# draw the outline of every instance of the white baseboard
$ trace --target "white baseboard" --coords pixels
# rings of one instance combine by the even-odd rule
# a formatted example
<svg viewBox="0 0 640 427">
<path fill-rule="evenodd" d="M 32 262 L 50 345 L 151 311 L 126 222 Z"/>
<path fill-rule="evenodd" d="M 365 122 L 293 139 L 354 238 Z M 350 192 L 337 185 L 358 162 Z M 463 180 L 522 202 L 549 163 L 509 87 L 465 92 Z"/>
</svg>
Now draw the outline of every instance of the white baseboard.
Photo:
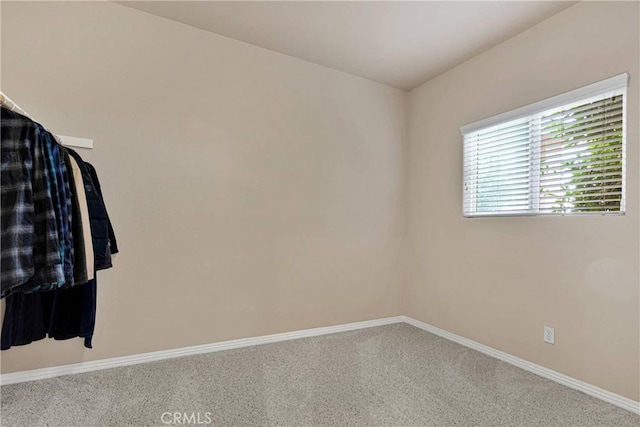
<svg viewBox="0 0 640 427">
<path fill-rule="evenodd" d="M 528 371 L 632 412 L 640 414 L 640 402 L 635 401 L 517 357 L 449 332 L 407 316 L 398 316 L 386 318 L 303 330 L 234 340 L 215 343 L 106 359 L 5 374 L 0 375 L 0 384 L 5 385 L 111 368 L 127 366 L 148 362 L 233 349 L 257 345 L 355 330 L 397 323 L 405 322 L 416 327 Z"/>
<path fill-rule="evenodd" d="M 44 379 L 66 375 L 101 370 L 110 368 L 128 366 L 148 362 L 214 352 L 283 341 L 355 330 L 403 322 L 404 316 L 399 316 L 365 321 L 296 331 L 234 340 L 160 351 L 79 363 L 4 374 L 0 375 L 0 384 L 4 385 Z"/>
<path fill-rule="evenodd" d="M 417 320 L 407 316 L 402 316 L 405 322 L 428 332 L 495 358 L 558 383 L 579 391 L 619 407 L 635 413 L 640 414 L 640 402 L 636 401 L 576 379 L 517 357 L 444 330 L 423 322 Z"/>
</svg>

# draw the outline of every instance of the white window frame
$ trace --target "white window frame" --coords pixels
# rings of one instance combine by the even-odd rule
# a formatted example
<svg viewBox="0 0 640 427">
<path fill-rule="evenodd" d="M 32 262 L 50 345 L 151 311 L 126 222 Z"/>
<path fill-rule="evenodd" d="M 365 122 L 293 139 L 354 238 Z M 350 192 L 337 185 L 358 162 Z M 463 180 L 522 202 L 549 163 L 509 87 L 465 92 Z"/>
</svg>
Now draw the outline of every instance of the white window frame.
<svg viewBox="0 0 640 427">
<path fill-rule="evenodd" d="M 630 78 L 628 72 L 619 75 L 526 106 L 465 125 L 460 128 L 464 143 L 464 136 L 492 126 L 496 126 L 527 117 L 541 114 L 552 109 L 561 107 L 570 108 L 572 104 L 579 104 L 599 99 L 604 95 L 622 95 L 623 100 L 622 137 L 622 195 L 620 205 L 620 211 L 608 212 L 539 213 L 539 199 L 540 169 L 539 164 L 530 166 L 532 173 L 539 175 L 537 180 L 531 179 L 530 199 L 529 204 L 531 210 L 526 212 L 522 211 L 518 212 L 509 211 L 505 213 L 495 212 L 497 211 L 467 214 L 465 210 L 465 170 L 463 165 L 462 176 L 462 215 L 466 218 L 525 216 L 585 216 L 624 215 L 626 208 L 625 202 L 626 186 L 626 127 L 627 89 Z M 540 150 L 540 141 L 536 139 L 531 145 L 531 150 Z M 531 155 L 539 162 L 540 156 Z M 533 132 L 535 136 L 539 138 L 540 132 Z"/>
</svg>

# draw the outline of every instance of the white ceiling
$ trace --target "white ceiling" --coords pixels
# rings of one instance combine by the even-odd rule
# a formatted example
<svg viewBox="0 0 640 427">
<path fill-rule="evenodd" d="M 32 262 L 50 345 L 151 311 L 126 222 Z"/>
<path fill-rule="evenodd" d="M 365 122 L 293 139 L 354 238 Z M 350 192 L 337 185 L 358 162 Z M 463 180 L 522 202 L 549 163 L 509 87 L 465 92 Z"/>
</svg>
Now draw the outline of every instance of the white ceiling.
<svg viewBox="0 0 640 427">
<path fill-rule="evenodd" d="M 458 2 L 433 1 L 415 2 L 394 1 L 378 2 L 315 1 L 126 1 L 121 4 L 222 35 L 363 77 L 405 90 L 410 90 L 445 71 L 576 3 L 555 1 L 480 1 Z"/>
</svg>

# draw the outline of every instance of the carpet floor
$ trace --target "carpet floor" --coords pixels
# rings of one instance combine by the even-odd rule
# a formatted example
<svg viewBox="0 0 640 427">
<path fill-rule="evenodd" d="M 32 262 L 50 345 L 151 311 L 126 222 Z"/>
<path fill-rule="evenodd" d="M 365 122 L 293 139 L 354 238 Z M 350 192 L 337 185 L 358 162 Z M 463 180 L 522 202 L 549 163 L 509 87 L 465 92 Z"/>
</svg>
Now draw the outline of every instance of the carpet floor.
<svg viewBox="0 0 640 427">
<path fill-rule="evenodd" d="M 546 426 L 640 426 L 639 416 L 406 324 L 395 324 L 367 329 L 117 368 L 1 387 L 1 426 L 136 426 L 159 425 L 272 426 Z"/>
</svg>

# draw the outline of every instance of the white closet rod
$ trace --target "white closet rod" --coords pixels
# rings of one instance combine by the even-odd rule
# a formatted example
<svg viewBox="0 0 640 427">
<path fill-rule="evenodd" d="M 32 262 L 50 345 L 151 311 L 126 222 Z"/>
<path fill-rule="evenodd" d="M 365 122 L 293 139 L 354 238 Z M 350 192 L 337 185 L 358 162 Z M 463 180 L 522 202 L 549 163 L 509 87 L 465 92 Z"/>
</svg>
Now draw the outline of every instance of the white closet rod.
<svg viewBox="0 0 640 427">
<path fill-rule="evenodd" d="M 93 149 L 93 141 L 92 139 L 67 136 L 59 135 L 53 135 L 62 145 L 73 147 L 86 148 Z M 0 105 L 8 109 L 24 116 L 32 120 L 35 120 L 12 100 L 6 95 L 0 91 Z"/>
</svg>

